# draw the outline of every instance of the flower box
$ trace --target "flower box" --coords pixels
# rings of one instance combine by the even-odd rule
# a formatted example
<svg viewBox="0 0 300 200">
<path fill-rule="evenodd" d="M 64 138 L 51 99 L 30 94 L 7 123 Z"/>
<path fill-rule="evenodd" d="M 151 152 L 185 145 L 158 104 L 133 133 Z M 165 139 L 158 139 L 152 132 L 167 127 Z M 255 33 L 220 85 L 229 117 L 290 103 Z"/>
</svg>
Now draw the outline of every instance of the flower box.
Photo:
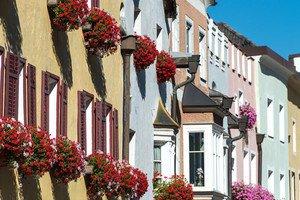
<svg viewBox="0 0 300 200">
<path fill-rule="evenodd" d="M 54 6 L 58 4 L 58 0 L 47 0 L 48 4 L 48 6 Z"/>
</svg>

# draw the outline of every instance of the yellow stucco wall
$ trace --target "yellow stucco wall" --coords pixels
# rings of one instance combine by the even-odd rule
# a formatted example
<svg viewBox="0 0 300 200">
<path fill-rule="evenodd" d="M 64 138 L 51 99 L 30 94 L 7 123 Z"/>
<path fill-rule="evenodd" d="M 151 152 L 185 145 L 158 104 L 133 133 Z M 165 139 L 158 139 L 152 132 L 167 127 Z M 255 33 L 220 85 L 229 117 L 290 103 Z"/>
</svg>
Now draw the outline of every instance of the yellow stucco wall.
<svg viewBox="0 0 300 200">
<path fill-rule="evenodd" d="M 59 76 L 68 82 L 70 86 L 68 95 L 68 137 L 73 140 L 77 140 L 77 90 L 84 90 L 99 98 L 103 97 L 119 111 L 119 142 L 121 151 L 122 137 L 121 138 L 122 127 L 122 93 L 123 89 L 122 58 L 119 49 L 116 54 L 102 59 L 103 67 L 102 67 L 89 60 L 98 60 L 94 58 L 88 60 L 83 41 L 83 35 L 81 29 L 76 31 L 68 32 L 67 35 L 60 33 L 56 33 L 52 35 L 51 25 L 47 8 L 47 0 L 1 0 L 0 5 L 0 45 L 5 47 L 8 51 L 10 46 L 13 51 L 21 51 L 13 53 L 19 53 L 37 68 L 36 74 L 37 84 L 37 121 L 40 125 L 41 117 L 41 77 L 42 71 L 48 71 Z M 69 191 L 70 199 L 82 200 L 86 199 L 85 181 L 81 178 L 76 182 L 69 183 Z M 115 0 L 112 4 L 110 0 L 101 0 L 101 7 L 107 11 L 118 20 L 121 0 Z M 53 199 L 50 176 L 47 174 L 41 178 L 40 184 L 43 199 Z M 61 59 L 65 63 L 67 59 L 72 66 L 62 68 L 60 64 Z M 69 54 L 67 50 L 66 44 L 69 44 Z M 89 63 L 94 63 L 93 65 L 89 65 Z"/>
<path fill-rule="evenodd" d="M 299 179 L 300 169 L 300 117 L 300 94 L 296 92 L 296 90 L 290 87 L 289 86 L 288 95 L 288 126 L 288 132 L 290 136 L 289 151 L 289 170 L 295 172 L 295 199 L 300 199 L 300 193 L 299 189 L 300 185 Z M 293 134 L 293 120 L 296 124 L 296 152 L 294 152 L 293 147 L 293 142 L 294 144 L 292 132 Z M 294 186 L 289 186 L 292 187 Z"/>
</svg>

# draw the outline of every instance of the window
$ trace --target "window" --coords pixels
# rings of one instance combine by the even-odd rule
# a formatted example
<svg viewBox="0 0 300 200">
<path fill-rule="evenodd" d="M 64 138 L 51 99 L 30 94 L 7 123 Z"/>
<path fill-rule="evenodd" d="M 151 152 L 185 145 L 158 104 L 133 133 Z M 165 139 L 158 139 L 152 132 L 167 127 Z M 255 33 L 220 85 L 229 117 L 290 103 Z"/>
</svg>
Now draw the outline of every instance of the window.
<svg viewBox="0 0 300 200">
<path fill-rule="evenodd" d="M 211 42 L 211 50 L 214 55 L 215 53 L 215 35 L 216 34 L 212 33 Z"/>
<path fill-rule="evenodd" d="M 243 161 L 244 167 L 244 178 L 243 176 L 244 182 L 245 184 L 249 184 L 250 182 L 249 180 L 250 178 L 249 159 L 250 161 L 249 156 L 249 152 L 245 150 L 244 151 L 244 163 Z"/>
<path fill-rule="evenodd" d="M 251 169 L 251 184 L 257 184 L 257 172 L 256 168 L 257 170 L 256 162 L 256 158 L 255 154 L 251 154 L 251 165 L 250 163 Z"/>
<path fill-rule="evenodd" d="M 172 51 L 174 52 L 178 52 L 179 50 L 179 8 L 177 5 L 177 13 L 178 13 L 175 19 L 173 20 L 172 25 Z"/>
<path fill-rule="evenodd" d="M 99 0 L 87 0 L 88 8 L 91 9 L 94 7 L 99 7 Z"/>
<path fill-rule="evenodd" d="M 285 178 L 284 174 L 280 174 L 280 200 L 285 200 L 286 196 L 285 198 Z"/>
<path fill-rule="evenodd" d="M 241 53 L 239 49 L 237 49 L 236 52 L 237 56 L 236 54 L 237 58 L 236 62 L 237 61 L 236 63 L 237 69 L 237 73 L 240 74 L 241 73 L 241 69 L 239 68 L 241 68 L 240 63 L 241 65 L 241 57 L 240 53 Z"/>
<path fill-rule="evenodd" d="M 141 32 L 142 25 L 141 16 L 142 12 L 138 9 L 137 8 L 134 12 L 134 29 L 133 29 L 135 34 L 140 35 L 141 35 L 141 34 L 142 30 Z"/>
<path fill-rule="evenodd" d="M 136 140 L 136 136 L 135 131 L 131 130 L 130 131 L 130 135 L 129 150 L 129 163 L 133 166 L 135 166 L 135 150 Z"/>
<path fill-rule="evenodd" d="M 268 179 L 267 182 L 268 186 L 268 190 L 273 194 L 274 194 L 274 172 L 272 170 L 268 170 L 268 177 L 267 175 Z"/>
<path fill-rule="evenodd" d="M 224 48 L 224 60 L 225 64 L 229 64 L 228 61 L 228 46 L 225 45 Z"/>
<path fill-rule="evenodd" d="M 291 200 L 295 200 L 295 172 L 291 171 L 290 172 L 290 198 Z"/>
<path fill-rule="evenodd" d="M 20 70 L 19 74 L 18 97 L 18 115 L 17 119 L 23 124 L 25 124 L 25 111 L 26 113 L 25 105 L 25 101 L 26 97 L 25 92 L 25 80 L 26 82 L 25 75 L 26 69 L 25 64 L 26 66 L 26 61 L 22 59 L 20 61 Z"/>
<path fill-rule="evenodd" d="M 242 54 L 242 73 L 243 77 L 246 77 L 246 66 L 247 62 L 246 64 L 246 58 L 244 54 Z"/>
<path fill-rule="evenodd" d="M 92 106 L 93 102 L 91 97 L 90 101 L 87 101 L 86 104 L 86 136 L 87 147 L 86 148 L 86 155 L 88 155 L 92 154 L 93 150 L 93 138 L 92 123 L 93 125 L 92 119 L 93 109 L 92 111 Z"/>
<path fill-rule="evenodd" d="M 273 100 L 272 100 L 268 98 L 267 101 L 267 133 L 270 137 L 274 137 L 274 111 L 273 113 L 274 108 L 273 103 L 274 105 Z"/>
<path fill-rule="evenodd" d="M 193 27 L 191 22 L 186 22 L 186 52 L 188 53 L 192 53 L 193 51 Z"/>
<path fill-rule="evenodd" d="M 297 132 L 296 134 L 296 123 L 293 119 L 292 124 L 292 139 L 293 153 L 296 153 L 297 149 L 297 143 L 296 138 L 297 140 L 296 136 Z"/>
<path fill-rule="evenodd" d="M 163 50 L 163 36 L 162 32 L 163 32 L 162 28 L 158 25 L 156 25 L 156 33 L 157 31 L 156 38 L 156 42 L 157 50 L 159 51 Z"/>
<path fill-rule="evenodd" d="M 237 67 L 235 66 L 236 62 L 235 64 L 236 60 L 235 61 L 236 57 L 236 49 L 234 45 L 231 45 L 231 63 L 232 69 L 235 69 Z"/>
<path fill-rule="evenodd" d="M 232 167 L 233 165 L 232 170 L 232 181 L 235 182 L 237 181 L 237 156 L 236 147 L 233 147 L 232 154 L 232 160 L 233 164 Z"/>
<path fill-rule="evenodd" d="M 222 42 L 220 38 L 218 38 L 218 57 L 221 58 L 222 52 L 221 54 L 222 50 Z"/>
<path fill-rule="evenodd" d="M 161 174 L 161 163 L 162 165 L 161 156 L 161 146 L 157 145 L 154 145 L 154 172 L 157 172 Z"/>
<path fill-rule="evenodd" d="M 252 80 L 252 66 L 253 68 L 252 64 L 253 62 L 252 58 L 248 58 L 247 63 L 247 70 L 248 80 L 251 84 Z"/>
<path fill-rule="evenodd" d="M 106 114 L 107 112 L 105 123 L 106 121 L 106 153 L 111 154 L 112 152 L 112 116 L 111 107 L 107 107 Z"/>
<path fill-rule="evenodd" d="M 207 70 L 206 66 L 207 66 L 205 62 L 206 56 L 206 41 L 205 30 L 200 27 L 199 34 L 199 45 L 200 63 L 200 76 L 201 82 L 205 84 L 207 80 Z"/>
<path fill-rule="evenodd" d="M 43 129 L 49 132 L 50 136 L 50 138 L 56 138 L 59 124 L 57 119 L 59 118 L 59 111 L 58 113 L 59 105 L 59 92 L 58 94 L 59 86 L 59 77 L 55 75 L 48 72 L 43 72 L 42 77 L 43 78 L 42 83 L 43 84 L 42 89 L 42 108 L 41 125 Z"/>
<path fill-rule="evenodd" d="M 203 132 L 197 132 L 195 133 L 189 133 L 189 160 L 190 178 L 189 182 L 195 186 L 204 186 L 204 159 L 204 136 Z"/>
<path fill-rule="evenodd" d="M 279 105 L 279 138 L 281 142 L 284 142 L 285 140 L 285 128 L 284 126 L 285 122 L 284 111 L 284 107 L 281 105 Z"/>
</svg>

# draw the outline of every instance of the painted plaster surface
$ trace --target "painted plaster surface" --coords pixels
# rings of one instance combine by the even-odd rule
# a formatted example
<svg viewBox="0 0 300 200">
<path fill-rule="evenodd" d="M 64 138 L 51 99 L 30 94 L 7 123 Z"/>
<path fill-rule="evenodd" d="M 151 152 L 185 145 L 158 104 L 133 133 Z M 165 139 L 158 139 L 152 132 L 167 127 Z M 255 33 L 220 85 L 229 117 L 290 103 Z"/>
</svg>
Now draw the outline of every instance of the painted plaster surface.
<svg viewBox="0 0 300 200">
<path fill-rule="evenodd" d="M 257 69 L 256 76 L 256 105 L 258 116 L 258 124 L 257 122 L 258 133 L 266 134 L 266 136 L 262 144 L 262 185 L 267 188 L 268 184 L 268 170 L 274 171 L 274 194 L 276 199 L 279 199 L 280 191 L 280 174 L 283 174 L 285 177 L 285 194 L 286 199 L 289 199 L 288 176 L 288 146 L 287 133 L 288 129 L 287 122 L 288 118 L 288 114 L 286 111 L 284 116 L 285 122 L 285 139 L 283 143 L 279 139 L 279 126 L 279 114 L 278 116 L 279 108 L 279 104 L 283 106 L 286 110 L 288 108 L 287 99 L 287 91 L 286 82 L 282 76 L 277 75 L 281 73 L 273 71 L 271 66 L 264 66 L 258 63 L 259 57 L 255 57 L 256 63 L 255 69 Z M 274 138 L 267 135 L 267 99 L 270 98 L 274 100 Z"/>
<path fill-rule="evenodd" d="M 47 1 L 40 1 L 30 0 L 26 1 L 16 0 L 6 0 L 1 2 L 0 13 L 1 18 L 0 29 L 0 45 L 13 52 L 19 54 L 28 60 L 27 62 L 33 64 L 37 69 L 36 74 L 37 86 L 36 90 L 37 94 L 37 121 L 39 125 L 41 121 L 41 86 L 41 79 L 42 71 L 47 71 L 60 76 L 62 80 L 66 81 L 69 86 L 68 97 L 68 137 L 73 140 L 77 140 L 77 112 L 78 108 L 77 101 L 77 91 L 84 90 L 92 94 L 99 99 L 105 99 L 119 110 L 119 129 L 120 139 L 119 143 L 122 144 L 121 140 L 122 122 L 122 59 L 119 49 L 115 55 L 100 60 L 94 57 L 88 57 L 86 53 L 83 41 L 83 35 L 81 29 L 66 33 L 52 31 L 47 6 Z M 68 190 L 70 199 L 86 199 L 86 192 L 84 180 L 82 178 L 75 182 L 70 182 Z M 103 0 L 100 5 L 118 20 L 121 1 L 116 0 L 114 4 L 107 0 Z M 48 174 L 40 180 L 43 199 L 53 199 L 51 188 L 51 181 Z"/>
<path fill-rule="evenodd" d="M 135 131 L 135 141 L 134 150 L 135 148 L 134 156 L 135 158 L 132 164 L 147 173 L 149 182 L 148 192 L 143 197 L 143 199 L 152 199 L 152 186 L 151 181 L 153 177 L 153 150 L 154 144 L 153 140 L 154 136 L 154 130 L 153 123 L 155 118 L 160 97 L 161 98 L 170 112 L 170 99 L 172 91 L 172 86 L 170 82 L 158 85 L 157 82 L 155 64 L 152 64 L 148 69 L 140 71 L 136 71 L 132 60 L 131 71 L 131 109 L 130 121 L 132 131 Z M 134 6 L 136 6 L 140 9 L 141 21 L 138 34 L 146 35 L 155 41 L 157 34 L 157 24 L 162 28 L 162 49 L 168 51 L 169 49 L 169 42 L 163 5 L 163 1 L 159 0 L 154 0 L 150 1 L 144 0 L 139 1 L 125 0 L 124 4 L 125 6 L 125 22 L 127 34 L 134 34 L 134 16 L 126 13 L 133 13 Z"/>
</svg>

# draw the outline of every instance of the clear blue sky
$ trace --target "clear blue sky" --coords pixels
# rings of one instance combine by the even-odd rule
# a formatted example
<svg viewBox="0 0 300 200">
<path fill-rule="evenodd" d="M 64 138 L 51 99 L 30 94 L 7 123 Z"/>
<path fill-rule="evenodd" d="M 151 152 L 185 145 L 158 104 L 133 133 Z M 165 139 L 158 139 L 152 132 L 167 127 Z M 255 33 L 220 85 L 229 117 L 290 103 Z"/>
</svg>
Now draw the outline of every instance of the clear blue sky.
<svg viewBox="0 0 300 200">
<path fill-rule="evenodd" d="M 289 54 L 300 53 L 300 0 L 217 0 L 218 4 L 216 6 L 208 8 L 209 15 L 217 22 L 224 22 L 230 25 L 234 29 L 258 45 L 266 45 L 284 57 L 287 58 Z"/>
</svg>

